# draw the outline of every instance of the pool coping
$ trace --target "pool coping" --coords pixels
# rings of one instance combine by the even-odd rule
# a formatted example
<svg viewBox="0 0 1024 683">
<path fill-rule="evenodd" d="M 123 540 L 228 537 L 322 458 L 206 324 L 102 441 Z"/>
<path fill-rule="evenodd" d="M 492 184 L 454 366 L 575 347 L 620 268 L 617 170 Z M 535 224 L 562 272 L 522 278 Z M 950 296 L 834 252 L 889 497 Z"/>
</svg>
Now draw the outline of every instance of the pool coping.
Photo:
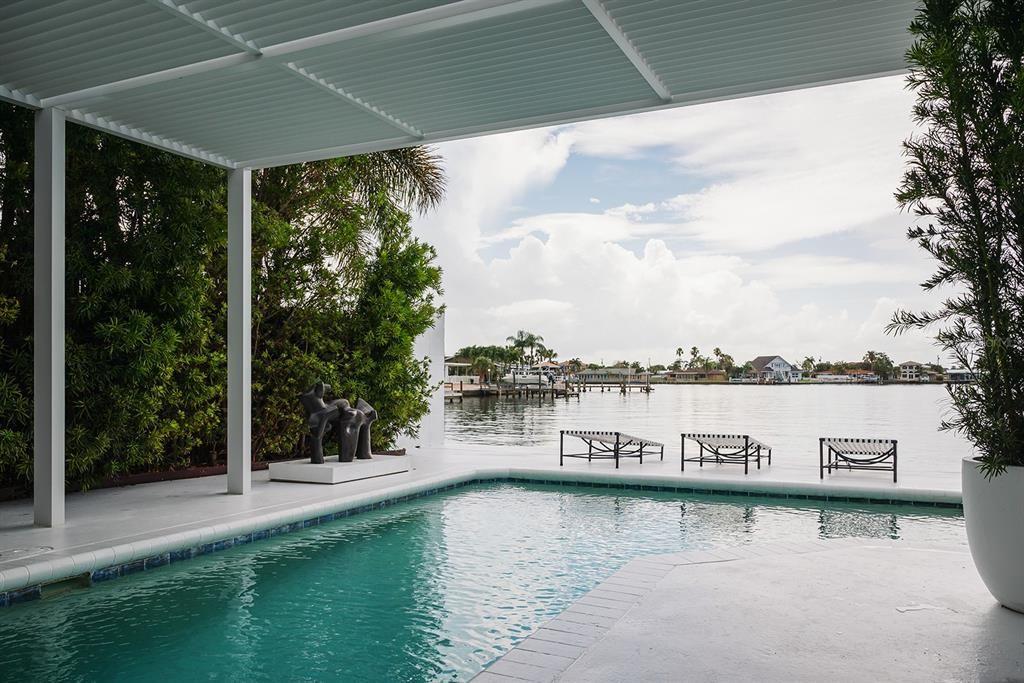
<svg viewBox="0 0 1024 683">
<path fill-rule="evenodd" d="M 98 549 L 36 560 L 0 571 L 0 608 L 45 597 L 48 586 L 75 580 L 88 584 L 104 581 L 318 525 L 349 516 L 474 484 L 511 482 L 693 494 L 933 507 L 962 508 L 961 492 L 949 490 L 840 486 L 827 482 L 816 484 L 791 482 L 726 480 L 708 478 L 685 480 L 670 475 L 539 469 L 538 468 L 483 468 L 431 477 L 369 492 L 255 515 L 245 519 L 176 532 Z"/>
</svg>

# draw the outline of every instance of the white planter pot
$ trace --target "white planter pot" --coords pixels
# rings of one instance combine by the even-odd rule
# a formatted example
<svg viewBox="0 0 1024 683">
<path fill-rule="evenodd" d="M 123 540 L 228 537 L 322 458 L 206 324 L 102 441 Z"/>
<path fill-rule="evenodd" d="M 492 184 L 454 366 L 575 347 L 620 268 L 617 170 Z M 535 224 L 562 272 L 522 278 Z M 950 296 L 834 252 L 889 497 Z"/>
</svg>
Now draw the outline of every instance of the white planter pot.
<svg viewBox="0 0 1024 683">
<path fill-rule="evenodd" d="M 1024 612 L 1024 467 L 1011 467 L 1002 475 L 990 480 L 983 476 L 977 462 L 970 457 L 962 460 L 962 487 L 965 522 L 971 553 L 978 572 L 992 595 L 1004 606 L 1019 612 Z"/>
</svg>

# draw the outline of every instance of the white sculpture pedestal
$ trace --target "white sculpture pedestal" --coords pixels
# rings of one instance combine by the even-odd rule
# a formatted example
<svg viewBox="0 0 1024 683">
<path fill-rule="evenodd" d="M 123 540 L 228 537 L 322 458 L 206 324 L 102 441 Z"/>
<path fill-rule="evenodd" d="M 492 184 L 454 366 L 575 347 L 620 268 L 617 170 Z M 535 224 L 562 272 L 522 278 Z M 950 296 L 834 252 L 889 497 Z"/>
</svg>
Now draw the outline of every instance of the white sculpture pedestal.
<svg viewBox="0 0 1024 683">
<path fill-rule="evenodd" d="M 350 462 L 338 462 L 336 456 L 331 456 L 322 464 L 312 464 L 307 459 L 272 463 L 268 466 L 271 480 L 280 481 L 325 484 L 338 484 L 407 472 L 411 469 L 410 456 L 398 456 L 380 455 L 368 460 L 354 460 Z"/>
</svg>

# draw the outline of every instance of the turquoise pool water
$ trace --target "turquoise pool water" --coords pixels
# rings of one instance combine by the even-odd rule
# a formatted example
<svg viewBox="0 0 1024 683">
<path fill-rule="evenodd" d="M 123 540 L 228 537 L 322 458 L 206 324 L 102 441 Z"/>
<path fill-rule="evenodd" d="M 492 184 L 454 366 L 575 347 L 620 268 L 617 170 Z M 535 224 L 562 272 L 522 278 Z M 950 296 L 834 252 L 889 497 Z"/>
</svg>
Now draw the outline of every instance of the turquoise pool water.
<svg viewBox="0 0 1024 683">
<path fill-rule="evenodd" d="M 302 680 L 381 681 L 464 681 L 634 556 L 783 540 L 849 537 L 905 539 L 916 542 L 965 543 L 962 516 L 956 511 L 809 503 L 795 505 L 773 499 L 725 498 L 509 484 L 472 486 L 103 583 L 54 598 L 0 610 L 0 678 L 23 681 L 269 681 Z"/>
</svg>

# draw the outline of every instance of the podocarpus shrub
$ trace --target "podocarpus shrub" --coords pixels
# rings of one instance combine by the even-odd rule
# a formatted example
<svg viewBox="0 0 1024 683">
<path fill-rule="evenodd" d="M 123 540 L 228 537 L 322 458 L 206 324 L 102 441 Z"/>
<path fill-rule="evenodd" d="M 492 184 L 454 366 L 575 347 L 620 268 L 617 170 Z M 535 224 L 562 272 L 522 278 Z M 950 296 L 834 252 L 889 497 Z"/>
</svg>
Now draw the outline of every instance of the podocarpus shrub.
<svg viewBox="0 0 1024 683">
<path fill-rule="evenodd" d="M 964 434 L 976 447 L 985 476 L 999 475 L 1009 466 L 1024 466 L 1024 65 L 1024 0 L 926 0 L 909 29 L 916 39 L 908 54 L 910 69 L 908 84 L 918 97 L 912 113 L 922 129 L 903 144 L 908 163 L 897 199 L 918 218 L 908 233 L 937 263 L 936 273 L 923 284 L 924 289 L 951 288 L 938 310 L 922 312 L 898 311 L 888 329 L 897 333 L 912 328 L 937 327 L 936 344 L 976 375 L 976 384 L 948 386 L 955 415 L 941 425 Z"/>
</svg>

